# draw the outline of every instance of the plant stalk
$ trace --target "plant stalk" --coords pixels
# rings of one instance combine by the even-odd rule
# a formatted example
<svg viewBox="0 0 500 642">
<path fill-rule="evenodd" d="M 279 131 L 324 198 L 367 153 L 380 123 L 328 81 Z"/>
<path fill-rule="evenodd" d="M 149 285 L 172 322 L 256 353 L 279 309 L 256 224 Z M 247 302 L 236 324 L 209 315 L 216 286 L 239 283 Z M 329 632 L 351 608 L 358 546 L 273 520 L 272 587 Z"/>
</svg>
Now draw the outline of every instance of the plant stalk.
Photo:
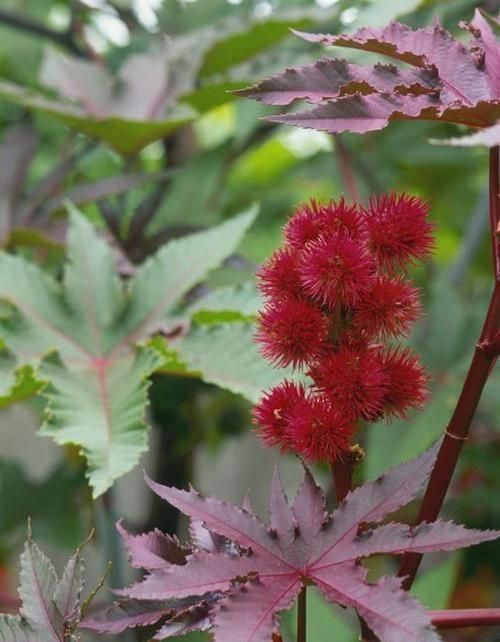
<svg viewBox="0 0 500 642">
<path fill-rule="evenodd" d="M 303 586 L 299 594 L 298 600 L 297 623 L 297 636 L 296 638 L 297 642 L 306 642 L 307 628 L 307 592 L 307 587 Z"/>
<path fill-rule="evenodd" d="M 352 487 L 353 466 L 353 462 L 347 461 L 331 463 L 331 468 L 334 486 L 334 488 L 338 503 L 342 501 L 351 489 Z"/>
<path fill-rule="evenodd" d="M 360 200 L 360 195 L 357 184 L 355 173 L 353 168 L 351 156 L 349 150 L 340 134 L 335 134 L 333 137 L 338 159 L 339 168 L 341 173 L 343 185 L 344 185 L 349 199 L 354 202 Z"/>
<path fill-rule="evenodd" d="M 463 609 L 437 610 L 429 611 L 428 613 L 433 624 L 438 629 L 446 629 L 479 626 L 491 626 L 500 625 L 500 608 L 486 608 L 482 609 Z"/>
<path fill-rule="evenodd" d="M 115 504 L 114 488 L 110 488 L 106 492 L 96 503 L 96 521 L 97 531 L 102 541 L 102 547 L 106 562 L 111 562 L 110 582 L 111 588 L 120 588 L 125 585 L 124 570 L 124 561 L 121 542 L 115 526 L 118 517 L 116 513 Z"/>
<path fill-rule="evenodd" d="M 495 341 L 500 325 L 500 262 L 499 241 L 497 232 L 500 216 L 500 208 L 499 204 L 500 190 L 499 157 L 498 146 L 490 151 L 490 220 L 495 278 L 495 285 L 480 337 L 475 349 L 473 357 L 456 406 L 450 421 L 444 433 L 444 437 L 430 478 L 426 490 L 416 523 L 435 521 L 440 512 L 463 446 L 468 437 L 472 420 L 488 377 L 496 360 Z M 422 558 L 422 554 L 408 553 L 404 556 L 398 575 L 404 578 L 403 587 L 407 589 L 411 587 Z"/>
</svg>

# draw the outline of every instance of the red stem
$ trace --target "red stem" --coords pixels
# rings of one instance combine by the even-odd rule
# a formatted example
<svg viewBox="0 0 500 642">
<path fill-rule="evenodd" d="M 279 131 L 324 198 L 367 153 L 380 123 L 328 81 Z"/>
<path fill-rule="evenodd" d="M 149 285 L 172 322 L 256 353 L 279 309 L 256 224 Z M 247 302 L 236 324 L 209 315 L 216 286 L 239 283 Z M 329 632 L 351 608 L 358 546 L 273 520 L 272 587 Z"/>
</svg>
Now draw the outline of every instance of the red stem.
<svg viewBox="0 0 500 642">
<path fill-rule="evenodd" d="M 339 504 L 352 489 L 352 484 L 354 468 L 357 460 L 354 452 L 351 457 L 344 461 L 339 461 L 331 464 L 332 473 L 335 493 Z M 358 617 L 361 630 L 361 635 L 360 639 L 364 642 L 375 642 L 377 639 L 362 617 Z"/>
<path fill-rule="evenodd" d="M 354 462 L 350 460 L 348 461 L 339 461 L 331 464 L 332 473 L 335 493 L 339 503 L 341 502 L 352 488 L 352 481 Z"/>
<path fill-rule="evenodd" d="M 448 489 L 462 448 L 468 437 L 472 420 L 483 389 L 496 359 L 495 352 L 492 348 L 500 325 L 500 281 L 499 244 L 496 232 L 500 214 L 499 200 L 500 186 L 498 146 L 490 152 L 490 218 L 495 276 L 495 286 L 480 338 L 478 342 L 457 404 L 445 433 L 424 497 L 418 517 L 417 523 L 434 521 L 438 516 Z M 405 578 L 403 588 L 410 589 L 422 558 L 421 554 L 409 553 L 404 556 L 398 575 Z"/>
<path fill-rule="evenodd" d="M 476 626 L 489 626 L 500 625 L 500 608 L 487 608 L 483 609 L 467 609 L 445 610 L 436 610 L 427 612 L 436 628 L 442 629 L 458 628 Z"/>
<path fill-rule="evenodd" d="M 500 248 L 499 237 L 500 231 L 499 227 L 500 221 L 500 192 L 499 169 L 499 147 L 497 146 L 490 150 L 489 165 L 490 170 L 489 175 L 489 193 L 491 238 L 492 248 L 492 254 L 495 277 L 497 283 L 500 279 Z"/>
<path fill-rule="evenodd" d="M 297 633 L 296 642 L 306 642 L 307 630 L 307 621 L 306 617 L 307 611 L 307 587 L 303 586 L 299 594 L 298 600 L 297 621 Z"/>
<path fill-rule="evenodd" d="M 335 134 L 333 137 L 335 143 L 343 185 L 344 185 L 349 199 L 354 202 L 360 200 L 360 196 L 352 163 L 350 153 L 341 135 Z"/>
</svg>

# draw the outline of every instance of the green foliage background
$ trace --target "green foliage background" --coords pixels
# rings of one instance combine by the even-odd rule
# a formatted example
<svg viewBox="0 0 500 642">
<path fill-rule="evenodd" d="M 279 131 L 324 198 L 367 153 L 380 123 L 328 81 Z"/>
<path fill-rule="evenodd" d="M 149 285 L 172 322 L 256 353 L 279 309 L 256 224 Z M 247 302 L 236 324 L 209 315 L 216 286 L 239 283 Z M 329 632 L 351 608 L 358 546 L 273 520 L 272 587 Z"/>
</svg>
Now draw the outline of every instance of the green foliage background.
<svg viewBox="0 0 500 642">
<path fill-rule="evenodd" d="M 220 449 L 228 439 L 249 429 L 249 401 L 282 376 L 261 362 L 251 342 L 252 323 L 260 302 L 252 286 L 252 271 L 280 242 L 281 227 L 296 203 L 309 198 L 330 199 L 348 191 L 344 173 L 351 170 L 362 197 L 387 189 L 405 190 L 430 198 L 437 231 L 437 252 L 430 266 L 413 274 L 422 289 L 427 314 L 410 339 L 433 374 L 433 399 L 425 411 L 408 422 L 376 426 L 360 437 L 368 453 L 359 475 L 368 477 L 423 450 L 445 427 L 467 368 L 491 286 L 486 210 L 487 159 L 485 150 L 432 146 L 427 140 L 456 134 L 455 127 L 432 123 L 397 123 L 377 134 L 339 138 L 271 125 L 259 118 L 272 110 L 235 98 L 226 90 L 243 86 L 282 68 L 317 58 L 319 49 L 290 37 L 289 27 L 335 32 L 365 25 L 378 26 L 397 16 L 412 26 L 423 26 L 437 17 L 452 31 L 479 6 L 494 11 L 494 2 L 427 0 L 340 0 L 336 2 L 224 0 L 185 2 L 170 0 L 150 4 L 125 0 L 93 3 L 49 0 L 3 0 L 0 12 L 0 211 L 0 230 L 4 250 L 38 263 L 58 280 L 65 260 L 66 198 L 79 205 L 89 221 L 119 249 L 118 267 L 125 275 L 170 240 L 218 224 L 256 205 L 260 213 L 237 250 L 186 300 L 182 300 L 165 322 L 192 324 L 189 333 L 177 341 L 157 336 L 148 346 L 162 361 L 152 380 L 150 417 L 154 420 L 159 481 L 182 485 L 192 477 L 193 452 L 203 443 Z M 109 525 L 92 502 L 84 474 L 85 464 L 73 447 L 65 446 L 59 466 L 45 479 L 34 482 L 18 462 L 0 457 L 0 563 L 9 568 L 18 551 L 28 514 L 32 515 L 35 536 L 57 547 L 74 547 L 96 523 L 101 544 L 117 556 Z M 111 110 L 100 120 L 60 95 L 72 72 L 60 57 L 82 54 L 114 79 L 124 61 L 165 45 L 165 34 L 169 35 L 168 55 L 157 73 L 167 67 L 171 82 L 165 111 L 157 121 L 136 113 L 133 118 Z M 498 376 L 492 376 L 446 510 L 471 526 L 499 527 L 498 495 L 500 450 Z M 414 590 L 433 608 L 468 605 L 462 601 L 480 587 L 481 606 L 492 606 L 500 591 L 495 573 L 485 576 L 485 565 L 500 567 L 498 550 L 490 546 L 488 560 L 479 549 L 429 565 Z M 33 369 L 23 362 L 13 381 L 11 356 L 5 351 L 0 366 L 1 406 L 24 402 L 40 415 L 43 409 Z M 349 642 L 355 638 L 343 615 L 329 611 L 318 597 L 311 597 L 310 639 Z M 71 29 L 77 47 L 27 31 L 25 22 L 33 20 L 60 35 Z M 165 507 L 154 504 L 147 524 L 177 529 L 176 517 Z M 48 88 L 39 74 L 48 48 L 52 53 L 52 83 Z M 167 287 L 160 273 L 147 296 Z M 12 142 L 14 126 L 26 136 L 16 148 Z M 7 25 L 1 11 L 20 17 L 17 25 Z M 154 202 L 153 212 L 144 223 L 145 204 Z M 101 90 L 91 75 L 90 90 Z M 140 74 L 134 94 L 141 96 Z M 293 630 L 292 620 L 283 623 L 286 631 Z M 10 310 L 2 310 L 2 322 L 9 318 Z M 476 637 L 448 637 L 452 640 L 481 639 Z M 12 174 L 13 166 L 27 171 Z M 79 66 L 78 81 L 85 90 Z"/>
</svg>

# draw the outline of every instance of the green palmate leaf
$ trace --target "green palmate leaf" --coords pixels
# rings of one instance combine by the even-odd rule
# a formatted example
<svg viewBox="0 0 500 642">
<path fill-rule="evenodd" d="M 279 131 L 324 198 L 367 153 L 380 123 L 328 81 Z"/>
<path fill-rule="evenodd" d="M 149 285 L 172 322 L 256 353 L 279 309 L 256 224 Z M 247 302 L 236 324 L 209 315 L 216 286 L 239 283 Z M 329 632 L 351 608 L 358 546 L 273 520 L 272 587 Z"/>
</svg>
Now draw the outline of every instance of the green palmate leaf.
<svg viewBox="0 0 500 642">
<path fill-rule="evenodd" d="M 228 80 L 215 84 L 211 83 L 205 86 L 200 87 L 183 96 L 183 101 L 199 112 L 202 113 L 215 108 L 229 101 L 233 101 L 235 97 L 232 91 L 240 89 L 246 85 L 243 81 Z"/>
<path fill-rule="evenodd" d="M 290 35 L 290 28 L 300 29 L 299 25 L 311 24 L 311 18 L 292 16 L 288 19 L 269 19 L 265 21 L 254 23 L 248 28 L 216 42 L 205 54 L 200 73 L 202 77 L 220 74 L 237 64 L 244 62 L 269 48 L 286 37 Z"/>
<path fill-rule="evenodd" d="M 186 336 L 174 344 L 182 361 L 186 363 L 189 370 L 200 373 L 203 380 L 242 395 L 254 403 L 260 398 L 262 391 L 277 384 L 285 377 L 291 377 L 293 372 L 271 367 L 260 355 L 253 341 L 254 326 L 247 323 L 225 323 L 227 324 L 194 326 Z"/>
<path fill-rule="evenodd" d="M 120 476 L 132 468 L 147 445 L 144 420 L 148 375 L 164 361 L 162 357 L 153 347 L 139 347 L 166 319 L 168 314 L 183 295 L 234 251 L 257 213 L 253 210 L 208 231 L 200 232 L 169 243 L 137 270 L 131 282 L 124 286 L 117 276 L 113 251 L 88 222 L 71 206 L 68 239 L 68 261 L 62 283 L 58 283 L 34 265 L 17 256 L 0 253 L 0 297 L 12 305 L 12 311 L 0 322 L 0 332 L 10 353 L 5 355 L 4 365 L 30 366 L 36 369 L 38 379 L 45 382 L 46 416 L 41 433 L 50 436 L 59 444 L 77 443 L 88 462 L 88 477 L 96 496 L 102 493 Z M 9 387 L 9 374 L 4 367 L 5 386 Z"/>
<path fill-rule="evenodd" d="M 41 369 L 41 376 L 51 382 L 44 394 L 48 402 L 45 422 L 40 431 L 41 435 L 50 436 L 60 445 L 76 443 L 81 446 L 88 459 L 88 476 L 94 488 L 94 494 L 99 495 L 109 487 L 112 481 L 132 469 L 137 462 L 138 455 L 147 449 L 146 425 L 143 419 L 147 399 L 148 377 L 161 363 L 160 356 L 149 350 L 141 350 L 136 354 L 125 355 L 115 359 L 113 365 L 101 369 L 70 373 L 62 364 L 45 363 Z"/>
<path fill-rule="evenodd" d="M 146 329 L 153 329 L 166 310 L 170 309 L 179 298 L 200 281 L 205 274 L 216 267 L 234 251 L 243 235 L 257 215 L 257 207 L 252 207 L 249 211 L 212 229 L 171 241 L 154 256 L 146 261 L 130 285 L 129 293 L 134 302 L 129 314 L 123 321 L 119 331 L 123 336 L 141 334 Z"/>
<path fill-rule="evenodd" d="M 134 154 L 148 144 L 154 141 L 164 137 L 177 128 L 193 119 L 196 114 L 190 108 L 177 106 L 164 118 L 156 120 L 144 120 L 112 115 L 98 118 L 88 113 L 78 105 L 62 100 L 48 99 L 41 93 L 28 90 L 20 86 L 8 82 L 0 81 L 0 96 L 41 113 L 51 116 L 63 124 L 88 136 L 105 142 L 119 153 L 125 155 Z"/>
<path fill-rule="evenodd" d="M 29 624 L 24 621 L 19 617 L 7 615 L 0 615 L 0 639 L 4 642 L 36 642 L 38 639 L 38 634 L 33 631 Z"/>
<path fill-rule="evenodd" d="M 230 321 L 236 321 L 251 320 L 255 318 L 263 305 L 263 300 L 253 283 L 248 282 L 240 285 L 232 285 L 216 289 L 200 299 L 186 309 L 185 313 L 199 323 L 222 323 Z"/>
<path fill-rule="evenodd" d="M 1 390 L 0 397 L 0 408 L 3 408 L 13 403 L 29 398 L 35 394 L 43 387 L 43 383 L 37 380 L 35 376 L 32 368 L 28 366 L 15 369 L 17 363 L 12 354 L 2 353 L 0 371 Z"/>
</svg>

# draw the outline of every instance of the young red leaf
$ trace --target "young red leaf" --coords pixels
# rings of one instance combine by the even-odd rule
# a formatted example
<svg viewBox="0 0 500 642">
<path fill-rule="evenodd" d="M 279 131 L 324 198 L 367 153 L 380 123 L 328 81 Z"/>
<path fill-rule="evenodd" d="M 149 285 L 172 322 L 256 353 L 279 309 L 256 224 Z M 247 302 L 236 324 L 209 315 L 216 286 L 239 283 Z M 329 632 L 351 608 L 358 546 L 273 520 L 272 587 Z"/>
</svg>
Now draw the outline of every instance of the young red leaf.
<svg viewBox="0 0 500 642">
<path fill-rule="evenodd" d="M 270 104 L 288 105 L 295 99 L 303 99 L 315 105 L 314 109 L 268 117 L 271 121 L 336 133 L 347 131 L 362 133 L 382 129 L 392 120 L 411 119 L 442 120 L 481 128 L 493 125 L 500 116 L 500 46 L 491 27 L 477 9 L 470 25 L 463 25 L 472 33 L 472 39 L 465 45 L 436 23 L 432 26 L 414 30 L 404 24 L 393 22 L 381 29 L 363 28 L 352 34 L 331 35 L 294 32 L 309 42 L 353 48 L 380 54 L 411 65 L 412 69 L 397 69 L 390 66 L 366 66 L 352 65 L 341 59 L 323 59 L 311 65 L 290 69 L 243 91 L 239 94 Z"/>
<path fill-rule="evenodd" d="M 412 97 L 396 94 L 381 93 L 366 96 L 358 95 L 342 97 L 332 101 L 328 101 L 312 109 L 280 115 L 266 117 L 269 121 L 332 133 L 339 133 L 346 131 L 357 133 L 364 133 L 382 129 L 394 120 L 428 118 L 436 118 L 439 105 L 437 98 L 424 95 Z"/>
<path fill-rule="evenodd" d="M 473 20 L 471 22 L 471 29 L 478 45 L 484 54 L 484 66 L 486 70 L 491 91 L 493 98 L 500 99 L 500 47 L 497 41 L 494 33 L 491 27 L 485 19 L 479 9 L 476 9 Z"/>
<path fill-rule="evenodd" d="M 405 70 L 390 64 L 377 64 L 372 67 L 351 64 L 342 59 L 321 58 L 314 63 L 286 70 L 282 73 L 271 77 L 252 87 L 233 92 L 241 96 L 252 98 L 269 105 L 288 105 L 297 100 L 306 100 L 312 103 L 319 103 L 324 100 L 355 93 L 369 94 L 375 92 L 388 92 L 398 90 L 414 94 L 433 94 L 436 75 L 431 69 Z"/>
<path fill-rule="evenodd" d="M 402 23 L 393 22 L 381 29 L 363 28 L 351 35 L 329 36 L 309 34 L 308 40 L 319 41 L 323 44 L 342 46 L 383 54 L 422 68 L 435 68 L 441 85 L 440 98 L 446 104 L 457 100 L 471 105 L 491 97 L 487 75 L 483 70 L 479 69 L 475 58 L 467 49 L 437 22 L 431 26 L 414 30 Z"/>
<path fill-rule="evenodd" d="M 496 538 L 500 533 L 496 531 L 471 531 L 451 523 L 439 522 L 414 528 L 401 524 L 391 523 L 378 528 L 373 525 L 412 499 L 429 476 L 437 450 L 438 444 L 418 458 L 391 470 L 374 482 L 369 482 L 350 493 L 332 515 L 325 514 L 325 497 L 308 471 L 293 503 L 289 505 L 277 473 L 273 479 L 269 502 L 270 524 L 269 528 L 249 511 L 212 498 L 206 498 L 192 490 L 186 491 L 165 487 L 147 480 L 153 490 L 192 519 L 203 522 L 204 528 L 235 542 L 234 550 L 208 553 L 194 546 L 184 565 L 172 564 L 168 569 L 152 570 L 144 580 L 119 592 L 132 599 L 151 600 L 198 596 L 200 609 L 208 604 L 215 642 L 268 642 L 277 631 L 279 613 L 290 607 L 303 586 L 311 582 L 317 585 L 327 599 L 357 610 L 377 636 L 385 642 L 435 642 L 439 640 L 423 607 L 401 589 L 399 579 L 385 578 L 374 584 L 366 582 L 366 569 L 359 565 L 359 559 L 374 553 L 400 554 L 405 551 L 428 551 L 449 550 Z M 178 628 L 171 617 L 155 639 L 190 630 L 190 623 L 180 611 L 176 616 L 181 622 Z M 100 619 L 100 631 L 106 631 L 105 617 Z M 194 622 L 206 622 L 206 612 Z"/>
<path fill-rule="evenodd" d="M 184 564 L 189 550 L 183 547 L 177 539 L 177 538 L 166 535 L 157 529 L 151 532 L 134 536 L 129 534 L 122 525 L 122 519 L 115 525 L 121 536 L 132 567 L 139 568 L 159 569 L 168 567 L 172 564 Z"/>
<path fill-rule="evenodd" d="M 90 630 L 95 630 L 101 633 L 116 634 L 121 633 L 129 628 L 135 628 L 141 626 L 147 626 L 155 624 L 162 619 L 175 612 L 172 607 L 172 601 L 167 600 L 163 601 L 127 600 L 123 600 L 114 603 L 109 607 L 95 616 L 86 618 L 82 624 L 82 628 Z"/>
</svg>

